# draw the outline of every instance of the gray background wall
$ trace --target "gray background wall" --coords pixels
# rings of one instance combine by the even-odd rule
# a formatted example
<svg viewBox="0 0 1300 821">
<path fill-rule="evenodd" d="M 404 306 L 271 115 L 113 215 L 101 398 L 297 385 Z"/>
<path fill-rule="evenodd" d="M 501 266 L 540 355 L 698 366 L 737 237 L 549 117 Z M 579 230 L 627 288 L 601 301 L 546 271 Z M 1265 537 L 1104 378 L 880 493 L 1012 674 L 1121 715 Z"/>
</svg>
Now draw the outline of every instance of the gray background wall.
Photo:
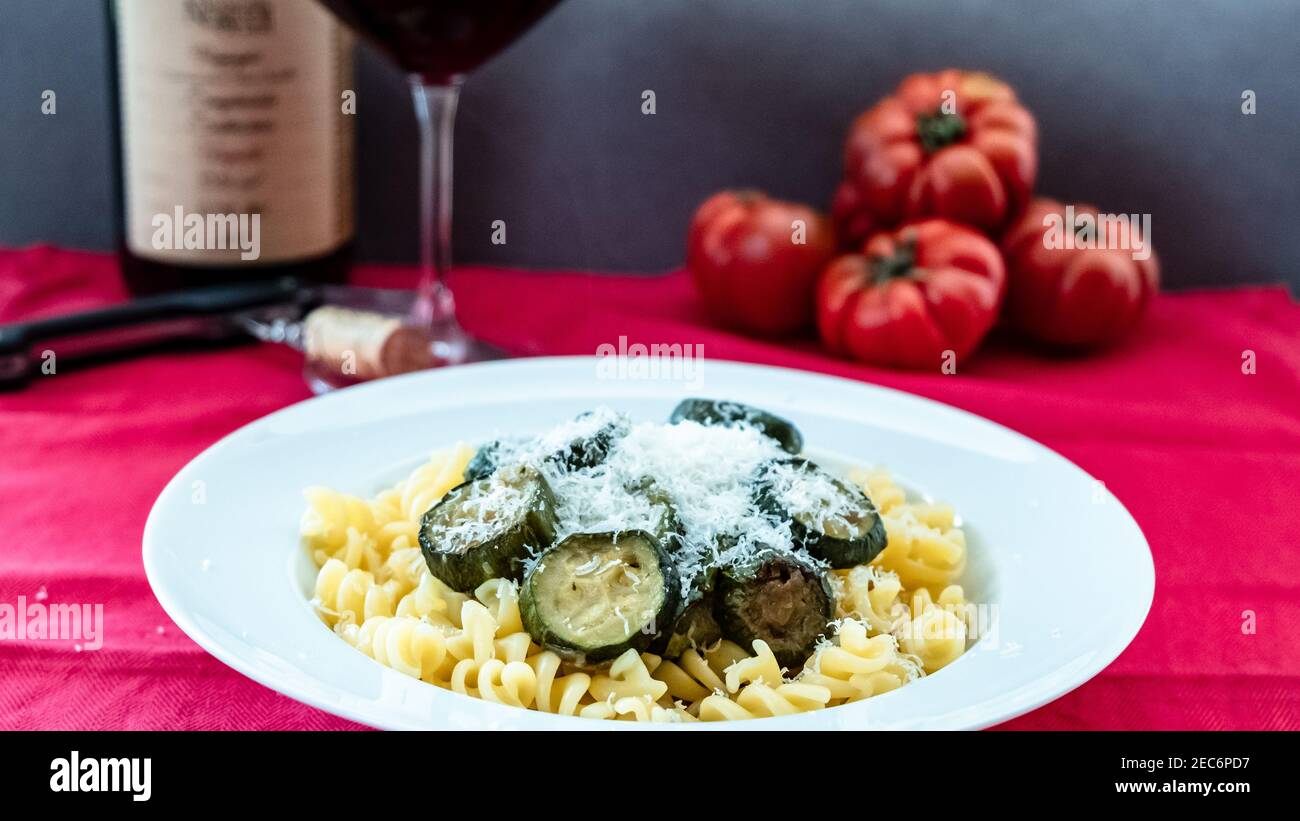
<svg viewBox="0 0 1300 821">
<path fill-rule="evenodd" d="M 680 264 L 685 226 L 696 203 L 718 187 L 749 186 L 826 206 L 838 176 L 842 135 L 853 116 L 911 71 L 957 66 L 987 68 L 1014 84 L 1041 124 L 1040 191 L 1093 202 L 1106 211 L 1149 212 L 1168 284 L 1178 287 L 1286 280 L 1300 287 L 1300 3 L 1295 0 L 1092 0 L 1088 3 L 1016 0 L 568 0 L 526 38 L 468 80 L 462 103 L 457 142 L 456 240 L 458 259 L 527 266 L 656 271 Z M 112 247 L 104 8 L 99 0 L 0 0 L 0 246 L 44 241 L 89 248 Z M 404 80 L 378 57 L 364 51 L 359 68 L 359 253 L 367 260 L 408 260 L 415 250 L 415 130 Z M 58 115 L 40 115 L 40 92 L 58 90 Z M 491 246 L 490 223 L 506 219 L 509 243 Z M 653 117 L 639 112 L 643 89 L 654 89 L 659 107 Z M 1246 117 L 1239 109 L 1245 88 L 1257 92 L 1258 114 Z"/>
</svg>

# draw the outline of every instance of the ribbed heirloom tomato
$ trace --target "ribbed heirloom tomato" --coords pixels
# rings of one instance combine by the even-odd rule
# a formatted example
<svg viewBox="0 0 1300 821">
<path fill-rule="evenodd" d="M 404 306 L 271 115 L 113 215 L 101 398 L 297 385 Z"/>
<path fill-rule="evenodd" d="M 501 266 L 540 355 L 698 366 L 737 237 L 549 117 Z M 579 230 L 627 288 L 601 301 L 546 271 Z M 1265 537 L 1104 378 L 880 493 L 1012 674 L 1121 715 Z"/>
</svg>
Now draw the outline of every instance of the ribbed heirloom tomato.
<svg viewBox="0 0 1300 821">
<path fill-rule="evenodd" d="M 759 191 L 721 192 L 711 196 L 696 210 L 688 234 L 687 265 L 709 313 L 725 325 L 756 333 L 770 335 L 790 333 L 807 327 L 812 321 L 812 297 L 817 276 L 835 253 L 832 230 L 826 218 L 807 206 L 770 199 Z"/>
<path fill-rule="evenodd" d="M 890 228 L 903 221 L 936 215 L 992 232 L 1002 229 L 1027 203 L 1037 174 L 1036 123 L 1007 84 L 987 74 L 954 70 L 908 76 L 893 93 L 856 118 L 846 139 L 844 179 L 835 196 L 833 213 L 842 240 L 854 245 L 873 231 Z"/>
<path fill-rule="evenodd" d="M 1159 267 L 1146 231 L 1127 215 L 1109 215 L 1100 219 L 1096 209 L 1087 205 L 1066 205 L 1044 198 L 1034 200 L 1021 218 L 1008 231 L 1002 242 L 1008 270 L 1007 316 L 1009 324 L 1028 337 L 1057 347 L 1082 349 L 1099 347 L 1115 342 L 1135 326 L 1158 289 Z"/>
<path fill-rule="evenodd" d="M 959 361 L 970 355 L 994 324 L 1004 291 L 1005 271 L 999 248 L 977 231 L 945 220 L 931 219 L 905 225 L 893 233 L 878 233 L 868 240 L 861 254 L 842 255 L 824 271 L 817 288 L 817 322 L 823 342 L 833 352 L 876 365 L 913 369 L 942 368 L 947 350 Z"/>
</svg>

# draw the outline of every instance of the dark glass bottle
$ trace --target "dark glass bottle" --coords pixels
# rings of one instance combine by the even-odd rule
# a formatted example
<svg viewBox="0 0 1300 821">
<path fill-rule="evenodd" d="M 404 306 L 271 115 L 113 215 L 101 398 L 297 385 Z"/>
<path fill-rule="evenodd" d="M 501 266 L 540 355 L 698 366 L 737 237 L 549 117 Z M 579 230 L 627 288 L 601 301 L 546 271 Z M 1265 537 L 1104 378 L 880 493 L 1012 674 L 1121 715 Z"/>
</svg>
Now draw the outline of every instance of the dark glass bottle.
<svg viewBox="0 0 1300 821">
<path fill-rule="evenodd" d="M 353 78 L 351 34 L 314 0 L 107 0 L 112 64 L 110 68 L 121 268 L 129 290 L 138 295 L 195 286 L 289 276 L 328 282 L 343 281 L 350 261 L 353 239 Z"/>
</svg>

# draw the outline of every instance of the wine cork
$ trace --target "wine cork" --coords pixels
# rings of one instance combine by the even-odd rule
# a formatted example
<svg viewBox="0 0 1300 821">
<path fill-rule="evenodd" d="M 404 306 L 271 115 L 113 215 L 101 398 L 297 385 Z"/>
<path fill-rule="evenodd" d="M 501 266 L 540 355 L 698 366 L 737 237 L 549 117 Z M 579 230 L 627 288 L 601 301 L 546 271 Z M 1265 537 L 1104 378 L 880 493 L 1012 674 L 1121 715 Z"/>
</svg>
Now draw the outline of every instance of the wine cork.
<svg viewBox="0 0 1300 821">
<path fill-rule="evenodd" d="M 432 367 L 436 364 L 429 335 L 421 329 L 405 324 L 401 319 L 388 315 L 333 306 L 324 306 L 311 311 L 304 320 L 305 353 L 316 369 L 339 374 L 349 379 L 370 380 Z"/>
</svg>

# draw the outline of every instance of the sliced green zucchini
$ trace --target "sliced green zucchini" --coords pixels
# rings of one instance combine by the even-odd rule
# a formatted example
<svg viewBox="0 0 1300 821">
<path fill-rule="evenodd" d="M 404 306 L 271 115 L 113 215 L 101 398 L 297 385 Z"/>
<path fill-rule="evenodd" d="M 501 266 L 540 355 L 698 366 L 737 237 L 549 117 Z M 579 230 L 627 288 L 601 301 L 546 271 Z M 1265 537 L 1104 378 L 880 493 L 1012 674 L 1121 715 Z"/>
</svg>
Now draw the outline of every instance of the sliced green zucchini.
<svg viewBox="0 0 1300 821">
<path fill-rule="evenodd" d="M 575 533 L 543 552 L 525 578 L 519 599 L 523 624 L 531 636 L 542 645 L 581 665 L 611 660 L 629 649 L 644 650 L 656 639 L 656 631 L 677 608 L 679 584 L 674 566 L 658 540 L 642 530 L 617 533 Z"/>
<path fill-rule="evenodd" d="M 465 482 L 450 491 L 422 516 L 419 539 L 424 557 L 432 574 L 457 591 L 469 593 L 490 578 L 507 578 L 517 580 L 522 576 L 522 561 L 554 541 L 556 523 L 555 502 L 551 489 L 540 473 L 531 467 L 517 465 L 500 468 L 489 477 Z"/>
<path fill-rule="evenodd" d="M 671 624 L 651 646 L 651 651 L 666 658 L 676 658 L 689 649 L 707 647 L 717 642 L 723 635 L 713 613 L 713 588 L 717 568 L 709 567 L 692 580 L 682 580 L 683 590 L 677 612 Z"/>
<path fill-rule="evenodd" d="M 759 409 L 736 402 L 695 398 L 689 398 L 679 403 L 670 416 L 669 422 L 673 424 L 688 420 L 704 425 L 734 426 L 743 424 L 751 426 L 774 440 L 788 453 L 799 454 L 803 447 L 803 437 L 797 428 L 787 420 Z"/>
<path fill-rule="evenodd" d="M 887 535 L 883 522 L 870 499 L 860 490 L 841 482 L 806 459 L 794 458 L 769 462 L 760 467 L 754 485 L 755 500 L 763 510 L 789 521 L 794 543 L 836 568 L 848 568 L 870 562 L 886 547 Z"/>
<path fill-rule="evenodd" d="M 644 529 L 652 533 L 670 553 L 676 553 L 685 543 L 685 529 L 678 515 L 676 507 L 669 496 L 653 478 L 646 476 L 635 482 L 629 483 L 626 489 L 629 493 L 641 496 L 649 501 L 653 515 L 653 522 Z"/>
<path fill-rule="evenodd" d="M 547 457 L 547 460 L 568 470 L 575 470 L 594 467 L 603 463 L 619 442 L 630 431 L 630 424 L 625 416 L 611 414 L 612 418 L 597 427 L 590 433 L 575 436 L 562 443 L 557 450 Z M 576 417 L 575 421 L 589 419 L 597 415 L 596 411 L 587 411 Z"/>
<path fill-rule="evenodd" d="M 500 440 L 494 440 L 485 444 L 478 449 L 465 468 L 464 481 L 472 481 L 489 477 L 496 470 L 505 454 L 505 444 Z"/>
<path fill-rule="evenodd" d="M 782 667 L 794 668 L 803 664 L 812 652 L 834 615 L 834 595 L 827 572 L 802 556 L 790 552 L 773 550 L 760 552 L 754 556 L 722 568 L 719 573 L 715 598 L 715 615 L 726 637 L 749 649 L 756 638 L 767 642 Z"/>
</svg>

